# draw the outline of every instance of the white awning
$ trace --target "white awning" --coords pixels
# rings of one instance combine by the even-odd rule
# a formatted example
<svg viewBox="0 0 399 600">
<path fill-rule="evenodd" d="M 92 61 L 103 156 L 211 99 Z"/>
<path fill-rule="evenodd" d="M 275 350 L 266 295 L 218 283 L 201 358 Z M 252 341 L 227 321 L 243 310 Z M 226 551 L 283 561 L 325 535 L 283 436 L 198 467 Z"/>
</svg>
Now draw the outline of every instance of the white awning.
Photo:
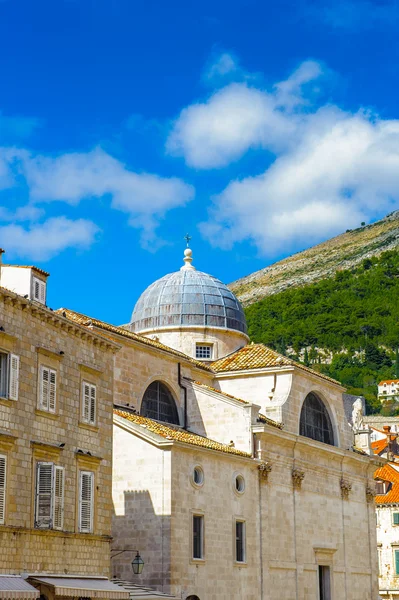
<svg viewBox="0 0 399 600">
<path fill-rule="evenodd" d="M 55 596 L 72 597 L 87 597 L 108 600 L 129 600 L 130 597 L 128 592 L 119 586 L 112 583 L 107 579 L 90 577 L 84 578 L 73 577 L 31 576 L 28 579 L 34 583 L 49 586 L 53 589 Z"/>
<path fill-rule="evenodd" d="M 0 575 L 0 600 L 12 600 L 16 599 L 20 600 L 35 600 L 40 597 L 40 592 L 20 576 L 14 575 Z"/>
<path fill-rule="evenodd" d="M 129 581 L 122 580 L 118 579 L 113 579 L 113 582 L 122 587 L 129 592 L 130 596 L 130 600 L 177 600 L 175 596 L 171 596 L 162 592 L 146 587 L 139 586 Z"/>
</svg>

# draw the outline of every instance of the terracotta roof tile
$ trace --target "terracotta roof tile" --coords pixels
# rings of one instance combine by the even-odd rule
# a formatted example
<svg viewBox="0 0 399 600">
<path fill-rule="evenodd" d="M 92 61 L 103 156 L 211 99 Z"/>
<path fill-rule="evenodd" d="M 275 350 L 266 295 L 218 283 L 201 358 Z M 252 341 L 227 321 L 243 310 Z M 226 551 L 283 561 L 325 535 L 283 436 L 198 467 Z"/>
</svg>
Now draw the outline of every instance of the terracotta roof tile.
<svg viewBox="0 0 399 600">
<path fill-rule="evenodd" d="M 339 382 L 325 375 L 292 360 L 267 347 L 263 344 L 250 344 L 245 346 L 233 353 L 225 357 L 211 363 L 213 370 L 220 373 L 226 372 L 285 366 L 292 366 L 311 373 L 329 381 L 333 383 L 341 385 Z"/>
<path fill-rule="evenodd" d="M 75 311 L 63 308 L 60 308 L 53 312 L 60 314 L 70 320 L 81 325 L 89 327 L 93 326 L 103 330 L 137 341 L 148 346 L 162 350 L 189 362 L 193 364 L 198 368 L 212 372 L 212 369 L 207 365 L 190 357 L 183 353 L 169 347 L 155 340 L 146 337 L 137 333 L 130 332 L 130 331 L 119 326 L 115 326 Z"/>
<path fill-rule="evenodd" d="M 276 427 L 280 429 L 283 429 L 283 423 L 280 423 L 273 420 L 267 417 L 261 413 L 259 413 L 258 416 L 258 421 Z"/>
<path fill-rule="evenodd" d="M 389 384 L 395 383 L 399 383 L 399 379 L 394 379 L 396 380 L 385 380 L 381 381 L 378 385 Z"/>
<path fill-rule="evenodd" d="M 380 479 L 392 482 L 392 486 L 388 493 L 384 495 L 377 495 L 375 498 L 375 504 L 390 504 L 399 503 L 399 472 L 393 467 L 388 463 L 382 467 L 377 470 L 374 475 L 374 479 Z"/>
<path fill-rule="evenodd" d="M 374 453 L 378 455 L 382 452 L 387 448 L 387 440 L 386 438 L 384 439 L 378 440 L 371 443 L 371 447 Z"/>
<path fill-rule="evenodd" d="M 220 451 L 228 454 L 232 454 L 245 457 L 251 457 L 251 455 L 236 448 L 210 439 L 169 424 L 164 424 L 137 414 L 119 409 L 114 409 L 114 414 L 140 426 L 144 427 L 149 431 L 158 435 L 165 439 L 179 442 L 193 446 L 202 447 L 208 449 Z"/>
</svg>

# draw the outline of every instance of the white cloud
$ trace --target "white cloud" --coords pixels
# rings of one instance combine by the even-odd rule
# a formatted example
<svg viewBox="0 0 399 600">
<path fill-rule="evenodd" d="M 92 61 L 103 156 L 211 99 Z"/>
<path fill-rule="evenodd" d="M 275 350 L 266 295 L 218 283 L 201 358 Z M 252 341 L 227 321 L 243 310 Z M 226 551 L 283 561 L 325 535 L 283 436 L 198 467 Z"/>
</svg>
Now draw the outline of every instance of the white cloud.
<svg viewBox="0 0 399 600">
<path fill-rule="evenodd" d="M 226 75 L 230 75 L 240 70 L 238 63 L 235 57 L 231 53 L 225 52 L 218 55 L 205 70 L 204 75 L 205 80 L 213 82 L 225 77 Z"/>
<path fill-rule="evenodd" d="M 25 228 L 14 223 L 0 227 L 0 246 L 7 250 L 7 255 L 22 257 L 26 257 L 32 260 L 44 261 L 68 248 L 88 248 L 94 241 L 98 229 L 96 225 L 90 221 L 82 219 L 72 220 L 62 217 L 50 218 L 42 224 L 35 224 Z"/>
<path fill-rule="evenodd" d="M 216 92 L 205 102 L 193 104 L 183 110 L 175 122 L 166 144 L 167 152 L 176 156 L 183 156 L 188 165 L 200 169 L 206 169 L 223 167 L 240 158 L 248 149 L 263 147 L 277 152 L 290 143 L 290 138 L 301 123 L 297 114 L 290 114 L 299 106 L 305 103 L 302 93 L 302 86 L 319 77 L 323 73 L 320 64 L 313 61 L 306 61 L 286 81 L 276 84 L 271 92 L 243 83 L 233 83 Z"/>
<path fill-rule="evenodd" d="M 107 195 L 111 196 L 111 206 L 128 214 L 132 225 L 143 230 L 142 238 L 145 245 L 151 239 L 158 224 L 168 210 L 184 205 L 194 197 L 194 188 L 175 177 L 166 178 L 146 173 L 137 173 L 128 169 L 119 161 L 99 148 L 87 153 L 71 153 L 53 157 L 29 155 L 26 151 L 8 150 L 3 151 L 3 155 L 9 163 L 25 177 L 30 191 L 30 199 L 34 203 L 61 201 L 76 205 L 86 198 L 100 198 Z"/>
<path fill-rule="evenodd" d="M 308 246 L 348 228 L 359 226 L 361 221 L 365 221 L 394 209 L 399 204 L 399 120 L 384 121 L 372 114 L 361 111 L 355 114 L 347 113 L 334 106 L 321 108 L 307 115 L 294 137 L 294 144 L 281 153 L 262 175 L 231 182 L 223 192 L 215 198 L 209 222 L 202 224 L 202 232 L 216 245 L 231 247 L 234 243 L 248 239 L 256 244 L 261 253 L 272 255 Z"/>
</svg>

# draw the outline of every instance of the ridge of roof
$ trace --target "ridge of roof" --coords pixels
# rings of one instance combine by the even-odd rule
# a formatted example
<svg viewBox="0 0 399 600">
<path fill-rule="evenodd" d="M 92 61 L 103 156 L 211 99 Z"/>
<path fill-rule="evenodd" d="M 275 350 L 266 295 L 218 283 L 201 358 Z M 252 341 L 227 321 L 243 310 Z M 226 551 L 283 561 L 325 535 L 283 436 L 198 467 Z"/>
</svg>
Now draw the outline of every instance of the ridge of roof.
<svg viewBox="0 0 399 600">
<path fill-rule="evenodd" d="M 195 381 L 191 380 L 193 384 L 200 386 L 218 394 L 225 396 L 246 405 L 251 405 L 251 403 L 247 401 L 237 397 L 218 389 L 206 384 L 204 384 L 198 381 Z"/>
<path fill-rule="evenodd" d="M 315 375 L 335 384 L 342 386 L 340 382 L 332 378 L 282 355 L 261 343 L 251 343 L 239 349 L 226 357 L 217 360 L 210 363 L 214 371 L 218 373 L 253 369 L 279 366 L 292 366 Z"/>
<path fill-rule="evenodd" d="M 19 265 L 3 263 L 0 265 L 3 267 L 28 268 L 36 271 L 47 277 L 49 277 L 50 275 L 51 274 L 42 269 L 33 265 Z"/>
<path fill-rule="evenodd" d="M 258 421 L 264 423 L 265 423 L 274 427 L 276 427 L 282 430 L 284 426 L 283 423 L 280 423 L 273 420 L 269 418 L 265 415 L 261 413 L 258 413 Z"/>
<path fill-rule="evenodd" d="M 61 308 L 53 311 L 64 316 L 68 319 L 74 322 L 87 327 L 94 326 L 104 330 L 136 341 L 163 351 L 188 361 L 198 368 L 211 372 L 213 370 L 206 364 L 194 359 L 180 351 L 176 350 L 157 341 L 146 337 L 140 334 L 132 332 L 122 327 L 113 325 L 103 321 L 88 316 L 79 312 L 64 308 Z"/>
<path fill-rule="evenodd" d="M 377 385 L 381 385 L 385 383 L 389 384 L 394 383 L 399 383 L 399 379 L 391 379 L 389 380 L 383 380 Z"/>
<path fill-rule="evenodd" d="M 129 411 L 118 408 L 114 408 L 114 414 L 129 421 L 145 428 L 149 431 L 165 439 L 178 442 L 189 445 L 214 450 L 220 451 L 224 453 L 231 454 L 248 458 L 252 458 L 251 454 L 247 453 L 236 448 L 194 433 L 190 432 L 179 427 L 169 424 L 165 424 Z"/>
<path fill-rule="evenodd" d="M 399 472 L 388 463 L 377 470 L 374 474 L 374 479 L 380 479 L 391 482 L 392 486 L 388 493 L 383 495 L 375 495 L 375 504 L 394 504 L 399 503 Z"/>
</svg>

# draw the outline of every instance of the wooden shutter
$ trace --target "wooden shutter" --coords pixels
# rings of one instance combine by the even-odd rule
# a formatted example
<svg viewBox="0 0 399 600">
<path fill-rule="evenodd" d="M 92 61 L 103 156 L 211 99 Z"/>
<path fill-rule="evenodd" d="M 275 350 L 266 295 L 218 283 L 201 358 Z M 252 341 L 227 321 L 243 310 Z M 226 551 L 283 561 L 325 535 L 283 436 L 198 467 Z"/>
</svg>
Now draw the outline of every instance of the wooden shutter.
<svg viewBox="0 0 399 600">
<path fill-rule="evenodd" d="M 19 356 L 10 353 L 9 358 L 9 391 L 8 395 L 9 399 L 14 400 L 18 400 L 19 382 L 19 368 L 20 360 Z"/>
<path fill-rule="evenodd" d="M 5 515 L 6 493 L 6 477 L 7 457 L 3 455 L 0 455 L 0 524 L 4 524 L 5 520 Z"/>
<path fill-rule="evenodd" d="M 39 286 L 39 301 L 43 304 L 47 303 L 46 302 L 46 285 L 44 282 L 40 281 Z"/>
<path fill-rule="evenodd" d="M 94 424 L 96 419 L 96 387 L 95 385 L 91 385 L 90 392 L 90 423 Z"/>
<path fill-rule="evenodd" d="M 47 463 L 41 462 L 37 464 L 36 487 L 36 513 L 35 526 L 39 528 L 52 528 L 53 504 L 53 463 Z"/>
<path fill-rule="evenodd" d="M 394 512 L 393 515 L 393 524 L 395 525 L 399 525 L 399 512 Z"/>
<path fill-rule="evenodd" d="M 53 521 L 53 525 L 54 529 L 63 529 L 64 498 L 64 467 L 54 466 L 54 489 L 53 494 L 54 500 Z"/>
<path fill-rule="evenodd" d="M 55 412 L 56 404 L 56 371 L 43 366 L 41 368 L 41 374 L 39 396 L 39 407 L 46 411 Z"/>
<path fill-rule="evenodd" d="M 398 575 L 399 575 L 399 550 L 396 550 L 394 551 L 395 555 L 395 574 Z"/>
<path fill-rule="evenodd" d="M 87 382 L 83 382 L 83 388 L 82 392 L 83 396 L 82 405 L 82 417 L 83 421 L 88 422 L 89 422 L 90 414 L 90 386 Z"/>
<path fill-rule="evenodd" d="M 45 410 L 49 410 L 48 409 L 49 385 L 50 371 L 47 367 L 41 366 L 40 377 L 39 403 L 39 407 Z"/>
<path fill-rule="evenodd" d="M 93 529 L 93 518 L 94 496 L 94 473 L 90 472 L 82 471 L 80 473 L 80 488 L 79 511 L 79 531 L 83 533 L 90 533 Z"/>
<path fill-rule="evenodd" d="M 48 402 L 50 412 L 55 412 L 56 404 L 56 371 L 52 370 L 50 370 L 49 391 L 49 404 Z"/>
</svg>

